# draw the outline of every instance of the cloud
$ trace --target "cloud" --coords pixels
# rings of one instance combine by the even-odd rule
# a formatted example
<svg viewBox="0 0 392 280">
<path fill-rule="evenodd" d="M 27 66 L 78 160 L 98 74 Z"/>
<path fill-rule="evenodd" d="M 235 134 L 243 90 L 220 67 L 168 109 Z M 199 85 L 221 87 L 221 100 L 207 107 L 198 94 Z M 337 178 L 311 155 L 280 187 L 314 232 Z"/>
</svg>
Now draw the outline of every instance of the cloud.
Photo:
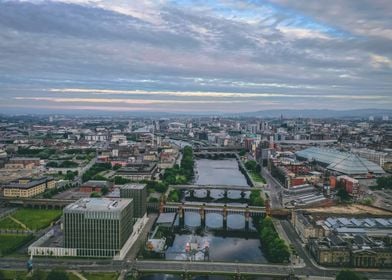
<svg viewBox="0 0 392 280">
<path fill-rule="evenodd" d="M 113 100 L 113 96 L 131 99 L 150 99 L 148 108 L 165 107 L 175 111 L 180 106 L 171 106 L 169 102 L 177 101 L 190 110 L 203 109 L 202 101 L 223 101 L 218 110 L 245 111 L 263 106 L 308 108 L 318 102 L 317 106 L 328 108 L 344 107 L 347 100 L 354 108 L 391 106 L 391 66 L 392 56 L 389 13 L 391 8 L 387 1 L 331 1 L 326 5 L 317 2 L 276 0 L 264 1 L 237 1 L 233 0 L 217 1 L 110 1 L 102 0 L 10 1 L 0 0 L 0 95 L 8 100 L 8 106 L 26 105 L 27 99 L 12 99 L 16 96 L 26 98 L 62 98 L 61 102 L 69 102 L 64 98 L 79 98 L 80 106 L 92 103 L 87 100 L 99 94 L 99 99 Z M 46 99 L 47 105 L 60 102 Z M 232 107 L 227 104 L 228 99 L 234 102 Z M 250 100 L 267 103 L 252 104 Z"/>
</svg>

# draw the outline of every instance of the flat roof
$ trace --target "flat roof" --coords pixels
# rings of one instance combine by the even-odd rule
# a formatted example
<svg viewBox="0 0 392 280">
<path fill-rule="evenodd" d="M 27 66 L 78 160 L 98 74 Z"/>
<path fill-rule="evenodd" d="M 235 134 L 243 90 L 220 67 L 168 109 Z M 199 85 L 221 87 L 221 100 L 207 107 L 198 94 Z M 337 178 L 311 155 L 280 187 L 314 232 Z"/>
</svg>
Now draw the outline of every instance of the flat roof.
<svg viewBox="0 0 392 280">
<path fill-rule="evenodd" d="M 69 205 L 64 208 L 64 212 L 74 211 L 97 212 L 109 212 L 107 211 L 116 212 L 123 210 L 130 202 L 131 204 L 132 199 L 106 198 L 83 198 Z"/>
<path fill-rule="evenodd" d="M 146 184 L 124 184 L 126 185 L 121 185 L 120 188 L 123 189 L 135 189 L 140 190 L 145 188 L 146 186 Z"/>
</svg>

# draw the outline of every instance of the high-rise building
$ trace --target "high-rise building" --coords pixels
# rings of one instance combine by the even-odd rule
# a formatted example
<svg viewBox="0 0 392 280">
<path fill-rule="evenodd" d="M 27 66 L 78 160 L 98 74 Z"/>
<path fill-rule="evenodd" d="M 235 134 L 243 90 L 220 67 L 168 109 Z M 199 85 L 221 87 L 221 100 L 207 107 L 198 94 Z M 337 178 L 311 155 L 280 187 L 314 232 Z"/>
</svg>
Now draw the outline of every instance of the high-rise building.
<svg viewBox="0 0 392 280">
<path fill-rule="evenodd" d="M 139 218 L 143 217 L 146 213 L 147 188 L 145 184 L 127 184 L 120 187 L 120 197 L 123 198 L 131 198 L 133 199 L 134 207 L 134 218 Z"/>
<path fill-rule="evenodd" d="M 67 206 L 64 210 L 64 244 L 66 248 L 76 248 L 78 256 L 95 257 L 112 257 L 119 253 L 133 231 L 133 199 L 127 199 L 90 198 L 83 198 Z"/>
</svg>

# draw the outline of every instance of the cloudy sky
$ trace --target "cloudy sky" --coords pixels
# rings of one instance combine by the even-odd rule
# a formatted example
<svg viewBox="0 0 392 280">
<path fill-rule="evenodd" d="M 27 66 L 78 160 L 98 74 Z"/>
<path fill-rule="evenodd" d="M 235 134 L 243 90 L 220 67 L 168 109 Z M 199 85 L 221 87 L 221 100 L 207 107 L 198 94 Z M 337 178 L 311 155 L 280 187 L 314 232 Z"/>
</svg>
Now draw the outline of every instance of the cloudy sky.
<svg viewBox="0 0 392 280">
<path fill-rule="evenodd" d="M 42 112 L 67 110 L 183 112 L 239 112 L 289 108 L 298 109 L 329 109 L 392 108 L 392 0 L 333 0 L 325 1 L 291 0 L 118 0 L 114 1 L 102 0 L 0 0 L 0 112 Z"/>
</svg>

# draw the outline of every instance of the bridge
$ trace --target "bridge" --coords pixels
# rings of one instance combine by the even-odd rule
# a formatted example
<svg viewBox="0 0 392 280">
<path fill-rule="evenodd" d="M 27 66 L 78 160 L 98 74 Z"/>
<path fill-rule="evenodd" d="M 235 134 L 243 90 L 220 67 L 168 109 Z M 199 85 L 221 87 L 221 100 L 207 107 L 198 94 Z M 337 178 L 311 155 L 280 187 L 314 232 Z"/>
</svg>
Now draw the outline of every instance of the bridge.
<svg viewBox="0 0 392 280">
<path fill-rule="evenodd" d="M 244 204 L 240 205 L 228 205 L 221 203 L 211 203 L 195 202 L 179 203 L 169 202 L 163 205 L 164 212 L 169 212 L 192 211 L 200 211 L 198 212 L 204 211 L 203 214 L 208 213 L 215 213 L 238 214 L 243 214 L 247 213 L 252 216 L 261 216 L 266 214 L 267 207 L 249 206 Z"/>
<path fill-rule="evenodd" d="M 193 147 L 193 151 L 196 152 L 238 152 L 242 150 L 243 148 L 239 146 L 230 146 L 220 147 L 212 146 L 208 146 L 206 147 Z"/>
<path fill-rule="evenodd" d="M 236 157 L 237 153 L 237 151 L 201 151 L 192 153 L 195 155 L 194 156 L 201 158 L 199 157 L 205 158 L 219 157 L 227 157 L 231 156 L 232 157 Z"/>
<path fill-rule="evenodd" d="M 176 261 L 148 261 L 144 260 L 140 261 L 138 260 L 132 264 L 131 268 L 128 275 L 136 276 L 140 273 L 151 273 L 153 272 L 162 273 L 162 271 L 169 271 L 182 273 L 182 275 L 186 280 L 193 273 L 200 273 L 229 274 L 227 273 L 241 275 L 239 274 L 257 275 L 262 276 L 277 277 L 280 279 L 290 279 L 288 277 L 292 272 L 292 267 L 285 265 L 260 264 L 221 262 L 204 262 L 196 261 L 192 262 Z"/>
<path fill-rule="evenodd" d="M 250 226 L 250 216 L 264 216 L 267 212 L 266 207 L 261 207 L 249 206 L 245 204 L 239 205 L 229 205 L 218 203 L 186 202 L 188 203 L 169 203 L 165 205 L 162 204 L 160 208 L 160 212 L 173 212 L 177 213 L 180 228 L 184 228 L 185 225 L 193 227 L 203 227 L 201 228 L 210 227 L 216 229 L 225 229 L 231 228 L 237 230 L 249 230 Z M 215 225 L 208 225 L 208 216 L 213 215 L 215 214 L 215 218 L 220 217 Z M 194 216 L 193 223 L 187 224 L 185 220 L 189 219 Z M 236 220 L 240 224 L 233 228 L 232 223 Z"/>
<path fill-rule="evenodd" d="M 2 197 L 0 200 L 1 201 L 8 205 L 17 206 L 36 208 L 55 209 L 61 209 L 72 203 L 76 201 L 77 200 L 55 199 L 49 199 L 27 198 L 22 198 L 6 197 Z"/>
<path fill-rule="evenodd" d="M 252 188 L 248 186 L 228 185 L 200 185 L 195 184 L 191 185 L 170 185 L 170 188 L 179 189 L 195 190 L 196 189 L 208 189 L 231 190 L 249 191 L 254 188 Z"/>
</svg>

